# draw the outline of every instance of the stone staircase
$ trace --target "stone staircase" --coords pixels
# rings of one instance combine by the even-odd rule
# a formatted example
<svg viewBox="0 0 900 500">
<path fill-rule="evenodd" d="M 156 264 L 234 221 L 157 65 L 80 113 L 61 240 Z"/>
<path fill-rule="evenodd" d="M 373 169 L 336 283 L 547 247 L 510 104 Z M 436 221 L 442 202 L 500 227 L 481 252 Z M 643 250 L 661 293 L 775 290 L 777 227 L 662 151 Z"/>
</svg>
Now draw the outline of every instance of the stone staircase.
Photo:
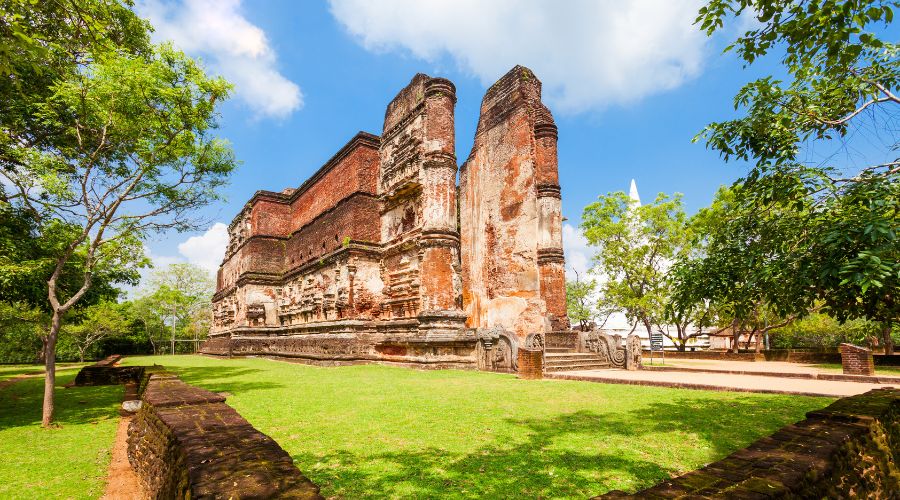
<svg viewBox="0 0 900 500">
<path fill-rule="evenodd" d="M 602 357 L 594 353 L 581 353 L 577 352 L 573 349 L 558 347 L 549 347 L 545 349 L 544 362 L 544 372 L 553 372 L 579 370 L 605 369 L 610 367 L 608 361 Z"/>
</svg>

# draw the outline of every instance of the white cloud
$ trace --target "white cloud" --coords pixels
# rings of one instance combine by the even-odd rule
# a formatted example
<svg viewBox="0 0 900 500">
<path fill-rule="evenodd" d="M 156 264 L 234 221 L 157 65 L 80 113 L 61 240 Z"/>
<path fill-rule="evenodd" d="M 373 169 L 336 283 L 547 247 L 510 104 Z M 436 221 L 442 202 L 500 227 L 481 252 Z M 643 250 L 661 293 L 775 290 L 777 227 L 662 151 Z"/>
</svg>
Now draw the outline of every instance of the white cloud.
<svg viewBox="0 0 900 500">
<path fill-rule="evenodd" d="M 179 253 L 186 258 L 188 262 L 199 266 L 210 271 L 216 271 L 223 260 L 228 241 L 228 235 L 227 226 L 223 223 L 219 222 L 210 227 L 203 235 L 193 236 L 178 245 Z"/>
<path fill-rule="evenodd" d="M 373 51 L 404 50 L 419 58 L 433 62 L 448 54 L 462 70 L 473 73 L 486 85 L 492 83 L 517 63 L 530 67 L 543 82 L 545 96 L 562 112 L 575 112 L 634 101 L 644 96 L 674 88 L 700 73 L 707 37 L 692 25 L 701 2 L 697 0 L 649 0 L 625 2 L 618 0 L 570 0 L 563 2 L 523 2 L 512 0 L 428 0 L 384 0 L 377 2 L 365 0 L 330 0 L 332 15 L 366 48 Z"/>
<path fill-rule="evenodd" d="M 140 15 L 149 18 L 155 28 L 154 41 L 172 40 L 177 47 L 208 62 L 212 70 L 221 74 L 236 86 L 236 95 L 252 108 L 258 116 L 283 118 L 303 106 L 303 97 L 298 85 L 284 77 L 276 68 L 276 56 L 263 30 L 249 22 L 241 13 L 240 0 L 184 0 L 180 2 L 163 0 L 144 0 L 137 3 L 137 10 Z"/>
<path fill-rule="evenodd" d="M 588 270 L 591 266 L 591 252 L 588 248 L 588 242 L 580 230 L 569 224 L 564 224 L 562 233 L 563 239 L 563 246 L 566 263 L 566 278 L 573 281 L 576 277 L 573 269 L 583 278 L 585 278 Z"/>
</svg>

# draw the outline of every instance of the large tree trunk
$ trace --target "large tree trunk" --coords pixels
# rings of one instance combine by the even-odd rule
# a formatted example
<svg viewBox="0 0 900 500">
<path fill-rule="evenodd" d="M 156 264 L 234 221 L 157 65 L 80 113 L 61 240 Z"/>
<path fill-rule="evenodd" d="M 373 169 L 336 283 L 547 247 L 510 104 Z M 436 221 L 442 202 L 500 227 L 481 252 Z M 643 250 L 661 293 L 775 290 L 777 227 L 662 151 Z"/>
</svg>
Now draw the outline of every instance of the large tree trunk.
<svg viewBox="0 0 900 500">
<path fill-rule="evenodd" d="M 887 321 L 883 323 L 882 332 L 882 339 L 884 344 L 884 348 L 885 354 L 894 354 L 894 346 L 891 335 L 892 331 L 891 322 Z"/>
<path fill-rule="evenodd" d="M 58 311 L 54 311 L 52 318 L 50 330 L 47 339 L 45 353 L 45 367 L 46 371 L 42 415 L 42 427 L 48 427 L 53 423 L 54 407 L 55 367 L 55 350 L 58 333 L 61 325 L 61 315 Z"/>
</svg>

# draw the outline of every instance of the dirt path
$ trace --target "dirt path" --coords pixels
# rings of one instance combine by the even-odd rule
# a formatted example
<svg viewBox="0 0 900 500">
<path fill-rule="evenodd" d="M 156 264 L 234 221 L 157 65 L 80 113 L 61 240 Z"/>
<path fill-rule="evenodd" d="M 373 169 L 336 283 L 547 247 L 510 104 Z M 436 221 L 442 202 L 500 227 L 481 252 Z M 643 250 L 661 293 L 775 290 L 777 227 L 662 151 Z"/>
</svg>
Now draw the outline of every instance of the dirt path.
<svg viewBox="0 0 900 500">
<path fill-rule="evenodd" d="M 656 371 L 642 370 L 632 371 L 607 369 L 603 370 L 570 371 L 547 374 L 544 378 L 590 381 L 595 382 L 710 390 L 804 395 L 811 396 L 843 397 L 865 393 L 871 389 L 887 387 L 879 384 L 835 381 L 814 379 L 782 378 L 769 376 Z"/>
<path fill-rule="evenodd" d="M 31 378 L 42 377 L 44 376 L 44 372 L 36 372 L 34 373 L 28 373 L 20 375 L 10 378 L 6 380 L 0 381 L 0 389 L 3 389 L 19 381 Z"/>
<path fill-rule="evenodd" d="M 108 471 L 106 491 L 101 498 L 105 500 L 125 500 L 146 498 L 140 486 L 137 476 L 132 469 L 127 457 L 127 432 L 132 416 L 122 416 L 119 422 Z"/>
</svg>

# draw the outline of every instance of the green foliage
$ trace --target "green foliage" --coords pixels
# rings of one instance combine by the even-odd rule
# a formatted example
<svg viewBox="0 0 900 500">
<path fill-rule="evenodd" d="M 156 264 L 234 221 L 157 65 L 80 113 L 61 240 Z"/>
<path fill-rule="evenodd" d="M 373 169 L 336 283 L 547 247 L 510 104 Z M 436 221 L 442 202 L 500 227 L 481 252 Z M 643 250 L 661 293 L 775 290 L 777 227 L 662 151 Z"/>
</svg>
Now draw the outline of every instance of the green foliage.
<svg viewBox="0 0 900 500">
<path fill-rule="evenodd" d="M 124 363 L 138 365 L 158 363 L 178 373 L 187 382 L 210 390 L 229 392 L 228 404 L 290 453 L 303 473 L 322 488 L 322 496 L 343 498 L 585 498 L 616 489 L 635 491 L 721 458 L 833 401 L 829 398 L 705 391 L 547 380 L 523 384 L 512 375 L 460 370 L 416 370 L 374 365 L 322 368 L 263 359 L 218 359 L 195 356 L 125 358 Z"/>
<path fill-rule="evenodd" d="M 215 285 L 209 272 L 195 265 L 186 263 L 178 263 L 154 272 L 145 288 L 140 290 L 140 297 L 135 304 L 135 313 L 140 319 L 157 349 L 173 336 L 171 321 L 175 321 L 175 337 L 183 339 L 204 339 L 208 333 L 211 310 L 211 298 L 215 290 Z"/>
<path fill-rule="evenodd" d="M 40 359 L 43 345 L 42 338 L 46 333 L 49 326 L 49 319 L 45 313 L 21 303 L 10 304 L 0 301 L 0 363 L 37 363 Z"/>
<path fill-rule="evenodd" d="M 53 94 L 52 86 L 61 81 L 75 78 L 95 58 L 104 53 L 121 52 L 137 55 L 150 53 L 149 35 L 150 25 L 131 11 L 131 1 L 101 0 L 57 1 L 1 0 L 0 5 L 0 117 L 0 169 L 7 170 L 21 165 L 31 150 L 57 147 L 67 145 L 67 136 L 56 135 L 59 129 L 42 121 L 37 115 L 35 108 Z"/>
<path fill-rule="evenodd" d="M 596 319 L 597 313 L 593 303 L 592 296 L 595 292 L 597 285 L 595 280 L 588 280 L 584 281 L 578 280 L 566 280 L 566 298 L 567 314 L 570 321 L 577 322 L 582 331 L 587 331 L 591 323 Z"/>
<path fill-rule="evenodd" d="M 845 342 L 860 345 L 874 347 L 880 334 L 879 325 L 869 321 L 858 319 L 848 321 L 842 324 L 837 320 L 825 314 L 815 313 L 780 328 L 770 331 L 771 344 L 773 348 L 787 349 L 792 348 L 835 348 Z"/>
<path fill-rule="evenodd" d="M 598 249 L 594 259 L 599 273 L 607 278 L 601 285 L 600 307 L 624 311 L 630 321 L 640 321 L 649 330 L 665 323 L 669 291 L 667 268 L 673 260 L 690 252 L 691 235 L 679 193 L 671 198 L 661 192 L 654 202 L 638 206 L 632 202 L 624 192 L 616 192 L 602 196 L 584 209 L 581 226 L 588 244 Z"/>
<path fill-rule="evenodd" d="M 77 350 L 79 355 L 79 361 L 83 362 L 90 353 L 91 348 L 95 347 L 103 339 L 114 336 L 122 335 L 129 329 L 130 323 L 123 311 L 123 307 L 118 304 L 110 302 L 101 302 L 83 309 L 79 324 L 64 326 L 61 337 L 70 339 Z"/>
<path fill-rule="evenodd" d="M 882 322 L 886 341 L 890 339 L 890 326 L 900 315 L 898 279 L 900 275 L 900 240 L 897 235 L 900 164 L 894 152 L 898 147 L 892 116 L 900 100 L 893 92 L 900 78 L 900 45 L 882 39 L 877 31 L 890 25 L 898 2 L 871 0 L 786 2 L 779 0 L 711 0 L 700 12 L 697 22 L 709 35 L 722 29 L 726 20 L 743 14 L 755 16 L 759 24 L 739 36 L 731 47 L 748 65 L 777 51 L 788 78 L 765 77 L 746 84 L 735 97 L 734 108 L 744 116 L 710 125 L 697 137 L 727 160 L 752 162 L 750 173 L 733 186 L 737 210 L 752 216 L 732 219 L 730 232 L 736 239 L 732 251 L 749 254 L 745 260 L 763 271 L 761 284 L 778 287 L 786 293 L 765 292 L 768 307 L 781 315 L 802 315 L 815 306 L 842 321 L 857 318 Z M 806 163 L 802 152 L 835 145 L 858 132 L 894 142 L 883 149 L 881 163 L 862 168 L 834 162 L 843 155 L 834 155 L 820 164 Z M 741 283 L 728 273 L 735 267 L 708 265 L 706 277 L 723 284 Z M 741 258 L 712 248 L 708 258 L 733 262 Z M 771 255 L 753 251 L 760 241 L 779 248 Z M 842 173 L 854 169 L 855 176 Z M 757 258 L 767 259 L 763 266 Z"/>
</svg>

